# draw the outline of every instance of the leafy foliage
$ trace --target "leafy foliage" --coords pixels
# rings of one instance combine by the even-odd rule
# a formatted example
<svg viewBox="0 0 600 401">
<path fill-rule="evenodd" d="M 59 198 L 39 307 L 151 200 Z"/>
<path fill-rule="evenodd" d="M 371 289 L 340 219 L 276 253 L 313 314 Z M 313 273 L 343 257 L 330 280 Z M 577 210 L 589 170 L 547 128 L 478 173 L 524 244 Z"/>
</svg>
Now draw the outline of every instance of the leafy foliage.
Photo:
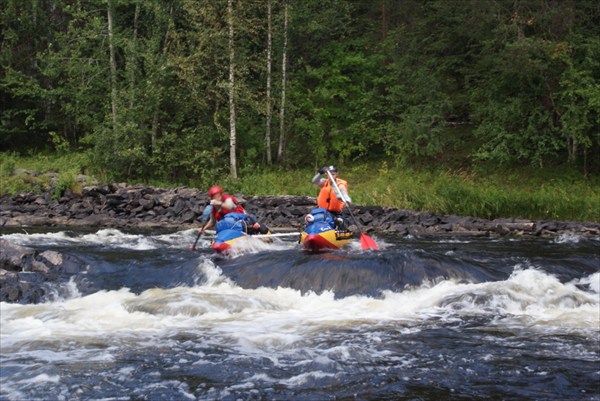
<svg viewBox="0 0 600 401">
<path fill-rule="evenodd" d="M 301 1 L 273 0 L 272 132 L 284 125 L 287 148 L 285 163 L 277 167 L 314 168 L 326 162 L 347 165 L 375 160 L 427 165 L 458 157 L 471 161 L 471 168 L 482 162 L 504 165 L 558 166 L 569 162 L 587 174 L 600 172 L 600 160 L 591 156 L 600 152 L 600 11 L 595 0 L 561 2 L 544 0 L 448 1 Z M 208 183 L 226 176 L 229 140 L 227 0 L 204 1 L 186 0 L 161 1 L 113 0 L 106 2 L 57 0 L 28 2 L 6 0 L 0 12 L 0 151 L 33 152 L 90 150 L 96 173 L 118 180 L 168 180 L 181 183 Z M 250 176 L 265 165 L 266 64 L 267 8 L 264 0 L 234 1 L 237 120 L 240 171 Z M 286 1 L 290 9 L 287 104 L 280 104 L 283 37 L 283 11 Z M 108 4 L 113 5 L 113 39 L 108 41 Z M 114 73 L 111 68 L 109 42 L 115 49 Z M 285 125 L 281 124 L 277 111 L 286 106 Z M 116 84 L 113 107 L 112 81 Z M 273 150 L 279 145 L 274 134 Z"/>
</svg>

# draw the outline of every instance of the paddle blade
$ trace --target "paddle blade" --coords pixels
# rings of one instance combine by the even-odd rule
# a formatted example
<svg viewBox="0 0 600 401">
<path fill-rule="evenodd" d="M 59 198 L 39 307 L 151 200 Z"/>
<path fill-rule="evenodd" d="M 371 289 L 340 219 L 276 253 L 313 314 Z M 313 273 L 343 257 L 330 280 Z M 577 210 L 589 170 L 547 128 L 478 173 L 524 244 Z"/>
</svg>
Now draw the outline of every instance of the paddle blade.
<svg viewBox="0 0 600 401">
<path fill-rule="evenodd" d="M 361 246 L 363 250 L 371 249 L 378 250 L 379 250 L 379 248 L 375 241 L 370 237 L 363 233 L 361 233 L 360 238 Z"/>
</svg>

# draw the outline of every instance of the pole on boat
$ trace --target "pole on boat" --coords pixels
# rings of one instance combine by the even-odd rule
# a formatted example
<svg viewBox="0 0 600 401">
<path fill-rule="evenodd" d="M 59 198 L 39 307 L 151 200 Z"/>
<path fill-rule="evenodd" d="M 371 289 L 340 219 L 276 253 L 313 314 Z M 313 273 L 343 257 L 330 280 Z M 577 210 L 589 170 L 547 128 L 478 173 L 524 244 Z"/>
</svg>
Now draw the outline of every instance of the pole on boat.
<svg viewBox="0 0 600 401">
<path fill-rule="evenodd" d="M 253 238 L 266 238 L 283 237 L 287 237 L 298 236 L 301 234 L 296 232 L 291 232 L 289 233 L 282 233 L 262 234 L 255 234 L 250 236 Z"/>
<path fill-rule="evenodd" d="M 354 222 L 357 227 L 360 234 L 360 241 L 362 249 L 365 250 L 370 249 L 379 250 L 379 248 L 375 241 L 370 237 L 364 233 L 363 233 L 357 220 L 353 214 L 350 207 L 347 202 L 339 188 L 336 182 L 333 178 L 330 171 L 327 168 L 326 172 L 331 183 L 334 187 L 336 191 L 342 198 L 343 203 L 349 212 Z"/>
</svg>

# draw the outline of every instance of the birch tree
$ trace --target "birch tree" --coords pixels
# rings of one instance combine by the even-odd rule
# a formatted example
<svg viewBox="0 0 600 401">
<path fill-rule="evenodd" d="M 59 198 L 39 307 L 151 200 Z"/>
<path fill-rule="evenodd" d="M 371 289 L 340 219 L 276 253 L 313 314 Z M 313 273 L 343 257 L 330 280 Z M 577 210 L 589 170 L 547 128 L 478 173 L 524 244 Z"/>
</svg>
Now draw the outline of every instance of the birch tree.
<svg viewBox="0 0 600 401">
<path fill-rule="evenodd" d="M 283 38 L 282 61 L 282 73 L 281 96 L 280 119 L 280 130 L 278 152 L 278 162 L 282 164 L 285 160 L 285 147 L 286 143 L 285 126 L 285 116 L 286 98 L 287 64 L 288 29 L 288 11 L 289 5 L 287 0 L 284 0 L 284 17 Z"/>
<path fill-rule="evenodd" d="M 234 35 L 233 1 L 234 0 L 228 0 L 228 16 L 229 38 L 229 106 L 230 114 L 229 118 L 230 124 L 230 174 L 233 179 L 237 179 L 236 140 L 237 142 L 236 133 L 236 116 L 235 93 L 235 72 Z"/>
</svg>

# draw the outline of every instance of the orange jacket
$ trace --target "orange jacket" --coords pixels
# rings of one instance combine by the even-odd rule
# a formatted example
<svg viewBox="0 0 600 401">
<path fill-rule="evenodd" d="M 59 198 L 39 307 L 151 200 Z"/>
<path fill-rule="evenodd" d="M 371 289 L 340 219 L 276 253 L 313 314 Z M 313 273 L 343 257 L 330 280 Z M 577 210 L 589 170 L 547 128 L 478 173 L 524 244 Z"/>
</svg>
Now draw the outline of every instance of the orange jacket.
<svg viewBox="0 0 600 401">
<path fill-rule="evenodd" d="M 336 197 L 334 188 L 331 184 L 330 180 L 328 178 L 324 184 L 320 191 L 317 199 L 317 203 L 318 207 L 327 209 L 328 211 L 335 212 L 341 212 L 344 206 L 344 202 Z M 346 181 L 338 178 L 336 178 L 336 182 L 341 191 L 342 186 L 345 188 L 346 192 L 348 192 L 348 185 Z"/>
</svg>

